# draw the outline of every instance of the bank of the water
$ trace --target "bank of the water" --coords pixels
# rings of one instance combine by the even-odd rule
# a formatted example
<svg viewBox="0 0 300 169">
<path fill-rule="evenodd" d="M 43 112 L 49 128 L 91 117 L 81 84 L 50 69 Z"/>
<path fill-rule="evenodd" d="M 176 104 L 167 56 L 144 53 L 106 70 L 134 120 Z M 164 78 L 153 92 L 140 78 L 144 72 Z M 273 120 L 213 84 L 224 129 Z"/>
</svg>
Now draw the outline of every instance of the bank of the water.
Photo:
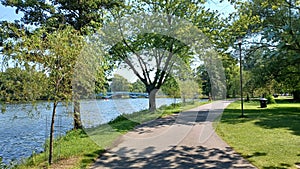
<svg viewBox="0 0 300 169">
<path fill-rule="evenodd" d="M 17 163 L 23 159 L 31 156 L 31 154 L 43 152 L 45 148 L 44 143 L 49 137 L 51 113 L 52 113 L 52 106 L 51 102 L 38 102 L 34 103 L 24 103 L 0 105 L 0 109 L 5 109 L 5 113 L 0 113 L 0 158 L 2 158 L 2 162 L 7 164 L 11 161 Z M 120 99 L 98 100 L 81 100 L 81 115 L 82 121 L 85 127 L 96 126 L 107 123 L 122 114 L 128 114 L 140 111 L 148 107 L 148 98 L 139 98 L 135 99 Z M 73 126 L 73 109 L 72 104 L 68 105 L 60 103 L 57 108 L 57 112 L 55 122 L 55 138 L 65 135 L 67 131 L 71 130 Z M 169 105 L 175 102 L 179 102 L 179 99 L 163 98 L 157 98 L 157 106 L 165 105 Z"/>
<path fill-rule="evenodd" d="M 138 116 L 140 122 L 145 122 L 153 119 L 170 115 L 176 113 L 204 104 L 208 102 L 195 102 L 193 103 L 187 103 L 185 104 L 181 103 L 173 104 L 169 106 L 165 106 L 158 111 L 154 112 L 148 112 L 144 111 L 136 112 L 130 115 L 130 121 L 127 116 L 120 116 L 107 124 L 98 126 L 98 127 L 86 130 L 70 131 L 64 136 L 56 140 L 54 145 L 55 145 L 54 155 L 55 163 L 49 168 L 56 168 L 54 169 L 65 168 L 84 168 L 94 162 L 97 157 L 121 135 L 133 129 L 136 125 L 140 124 L 133 119 Z M 47 157 L 48 153 L 47 151 L 40 154 L 36 154 L 17 167 L 18 169 L 37 168 L 35 169 L 47 167 Z M 91 137 L 91 133 L 93 137 L 98 139 L 96 144 Z M 112 127 L 116 132 L 110 132 Z M 102 142 L 102 145 L 98 144 Z"/>
</svg>

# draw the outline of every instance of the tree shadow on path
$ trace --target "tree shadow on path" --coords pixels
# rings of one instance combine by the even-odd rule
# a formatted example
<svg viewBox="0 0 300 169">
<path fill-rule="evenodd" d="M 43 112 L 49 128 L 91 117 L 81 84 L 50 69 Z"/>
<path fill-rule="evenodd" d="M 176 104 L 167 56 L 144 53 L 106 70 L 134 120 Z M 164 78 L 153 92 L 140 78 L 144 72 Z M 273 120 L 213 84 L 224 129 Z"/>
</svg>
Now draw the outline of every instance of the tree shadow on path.
<svg viewBox="0 0 300 169">
<path fill-rule="evenodd" d="M 100 168 L 123 169 L 151 169 L 174 168 L 184 169 L 187 168 L 212 168 L 216 169 L 233 168 L 254 168 L 249 162 L 243 159 L 240 155 L 235 153 L 230 147 L 226 147 L 226 149 L 210 148 L 199 146 L 192 147 L 188 146 L 174 146 L 169 149 L 162 152 L 158 154 L 151 154 L 154 148 L 152 147 L 145 148 L 143 153 L 147 153 L 149 154 L 148 158 L 142 155 L 141 158 L 133 158 L 126 156 L 126 153 L 130 154 L 134 154 L 134 149 L 123 148 L 122 151 L 125 154 L 121 155 L 115 152 L 108 152 L 103 155 L 94 165 L 93 169 Z"/>
</svg>

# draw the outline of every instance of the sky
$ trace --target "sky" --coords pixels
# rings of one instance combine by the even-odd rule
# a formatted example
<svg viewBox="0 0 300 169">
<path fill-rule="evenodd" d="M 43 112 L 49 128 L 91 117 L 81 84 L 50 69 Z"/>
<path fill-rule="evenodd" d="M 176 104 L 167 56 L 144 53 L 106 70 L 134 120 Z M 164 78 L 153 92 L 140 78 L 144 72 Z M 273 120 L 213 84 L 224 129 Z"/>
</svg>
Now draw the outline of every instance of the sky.
<svg viewBox="0 0 300 169">
<path fill-rule="evenodd" d="M 211 8 L 209 9 L 217 10 L 223 14 L 225 16 L 234 11 L 234 7 L 226 1 L 222 3 L 219 3 L 219 0 L 208 0 L 207 5 L 206 3 L 206 8 Z M 11 21 L 17 20 L 21 18 L 23 16 L 22 13 L 16 14 L 15 12 L 15 8 L 7 7 L 4 6 L 0 4 L 0 21 L 6 20 Z"/>
<path fill-rule="evenodd" d="M 227 16 L 228 16 L 228 14 L 233 12 L 235 11 L 234 6 L 230 4 L 230 3 L 225 0 L 224 2 L 220 3 L 219 0 L 208 0 L 207 5 L 206 3 L 206 8 L 208 8 L 214 10 L 218 10 L 222 15 Z"/>
<path fill-rule="evenodd" d="M 10 7 L 6 7 L 2 5 L 0 5 L 0 21 L 6 20 L 11 21 L 17 20 L 21 18 L 23 16 L 22 14 L 18 14 L 18 16 L 15 12 L 15 8 Z"/>
</svg>

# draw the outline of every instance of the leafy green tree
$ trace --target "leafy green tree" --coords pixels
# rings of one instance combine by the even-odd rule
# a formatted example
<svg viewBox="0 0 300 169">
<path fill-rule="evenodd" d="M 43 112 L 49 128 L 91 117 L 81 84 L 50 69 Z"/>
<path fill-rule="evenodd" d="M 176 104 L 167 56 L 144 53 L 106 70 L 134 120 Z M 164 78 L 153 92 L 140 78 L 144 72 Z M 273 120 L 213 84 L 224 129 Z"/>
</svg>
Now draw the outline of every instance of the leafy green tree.
<svg viewBox="0 0 300 169">
<path fill-rule="evenodd" d="M 48 1 L 40 0 L 22 1 L 6 0 L 2 0 L 1 3 L 5 6 L 16 7 L 16 13 L 22 12 L 24 15 L 21 21 L 26 24 L 31 24 L 39 26 L 43 26 L 51 30 L 55 28 L 54 30 L 61 27 L 61 25 L 70 25 L 75 29 L 80 31 L 80 35 L 93 33 L 96 29 L 97 30 L 101 27 L 104 21 L 104 17 L 108 9 L 112 9 L 116 7 L 122 7 L 124 3 L 123 0 L 94 0 L 84 1 L 62 0 L 50 0 Z"/>
<path fill-rule="evenodd" d="M 122 77 L 121 75 L 115 74 L 111 81 L 110 87 L 111 91 L 116 92 L 125 91 L 129 91 L 131 87 L 131 85 L 126 78 Z"/>
<path fill-rule="evenodd" d="M 141 82 L 138 78 L 138 80 L 131 84 L 131 88 L 130 91 L 133 92 L 143 93 L 146 91 L 145 84 L 144 86 L 143 82 Z"/>
<path fill-rule="evenodd" d="M 195 1 L 189 0 L 185 1 L 177 0 L 173 1 L 159 0 L 152 1 L 144 0 L 139 0 L 131 2 L 131 8 L 128 10 L 130 14 L 134 15 L 136 18 L 125 23 L 115 23 L 114 31 L 122 29 L 120 33 L 114 35 L 110 40 L 116 42 L 111 48 L 110 53 L 115 59 L 125 62 L 128 66 L 146 86 L 146 89 L 149 94 L 149 110 L 156 110 L 155 98 L 155 94 L 162 86 L 165 83 L 169 76 L 170 70 L 173 70 L 176 64 L 176 58 L 182 61 L 181 63 L 189 64 L 193 55 L 187 44 L 178 39 L 186 37 L 191 41 L 195 38 L 201 38 L 197 35 L 193 36 L 197 31 L 193 28 L 199 28 L 201 33 L 206 35 L 210 35 L 208 39 L 220 42 L 222 36 L 215 37 L 220 33 L 215 31 L 222 22 L 216 22 L 218 18 L 218 13 L 204 9 L 204 1 Z M 188 26 L 185 27 L 184 24 L 173 18 L 180 18 L 196 25 L 196 27 Z M 166 29 L 171 28 L 167 33 L 153 32 L 160 26 L 164 26 Z M 115 20 L 118 21 L 120 15 L 127 12 L 121 11 L 121 12 L 113 14 Z M 201 48 L 208 48 L 209 41 L 205 42 L 206 38 L 203 38 L 203 42 Z M 208 51 L 206 50 L 199 50 L 197 54 L 207 58 L 209 60 L 208 54 L 204 56 L 200 54 Z M 129 33 L 134 35 L 127 38 L 125 35 Z M 154 74 L 154 79 L 150 79 L 150 73 Z M 137 22 L 148 22 L 150 25 L 139 23 Z M 153 61 L 153 67 L 149 66 L 149 62 Z M 150 32 L 144 29 L 149 28 L 153 28 Z M 141 72 L 137 71 L 137 67 L 141 68 Z M 219 45 L 213 46 L 209 45 L 210 49 Z M 134 54 L 137 59 L 131 59 Z M 141 56 L 147 56 L 146 58 L 142 58 Z M 151 16 L 151 20 L 147 17 Z M 135 64 L 132 60 L 136 60 Z M 221 34 L 224 34 L 223 29 Z M 133 34 L 137 32 L 137 35 Z"/>
<path fill-rule="evenodd" d="M 149 94 L 149 109 L 153 112 L 156 108 L 155 97 L 156 93 L 165 82 L 168 77 L 173 64 L 174 64 L 174 53 L 178 53 L 185 48 L 183 44 L 176 40 L 172 38 L 163 35 L 151 34 L 143 34 L 145 35 L 140 35 L 133 41 L 127 41 L 125 46 L 123 46 L 123 41 L 122 43 L 118 43 L 114 46 L 112 48 L 110 52 L 111 55 L 124 61 L 145 85 L 147 93 Z M 138 63 L 132 62 L 130 58 L 132 54 L 137 57 Z M 153 80 L 151 78 L 150 73 L 155 73 Z M 154 48 L 150 53 L 148 50 L 150 46 Z M 164 49 L 170 52 L 162 52 L 161 49 Z M 137 68 L 140 68 L 142 73 L 139 73 Z"/>
<path fill-rule="evenodd" d="M 162 86 L 161 88 L 162 92 L 170 97 L 176 98 L 180 98 L 181 94 L 180 96 L 180 90 L 179 85 L 177 81 L 174 77 L 175 76 L 170 76 Z"/>
<path fill-rule="evenodd" d="M 1 66 L 1 71 L 3 71 L 7 68 L 15 66 L 18 67 L 18 63 L 15 59 L 14 61 L 15 42 L 19 40 L 24 35 L 29 33 L 22 24 L 21 24 L 17 21 L 13 22 L 5 21 L 0 21 L 0 42 Z M 10 62 L 10 66 L 9 64 Z"/>
<path fill-rule="evenodd" d="M 5 72 L 1 73 L 0 77 L 1 95 L 1 100 L 7 102 L 15 102 L 19 101 L 24 102 L 29 102 L 45 98 L 47 98 L 48 79 L 44 73 L 36 71 L 34 68 L 28 67 L 27 69 L 15 68 L 7 68 Z"/>
<path fill-rule="evenodd" d="M 76 30 L 80 31 L 80 35 L 92 34 L 98 30 L 102 26 L 107 12 L 112 9 L 124 6 L 124 2 L 121 0 L 114 1 L 110 0 L 94 0 L 84 1 L 62 0 L 52 0 L 48 1 L 40 0 L 22 1 L 2 0 L 1 3 L 6 6 L 16 7 L 16 13 L 23 12 L 24 15 L 21 20 L 23 24 L 30 24 L 35 25 L 44 29 L 49 33 L 53 32 L 57 29 L 62 29 L 66 25 L 71 26 Z M 74 98 L 74 129 L 82 128 L 80 117 L 80 103 L 76 95 Z M 100 74 L 98 74 L 98 80 L 107 80 L 103 78 L 104 70 L 103 71 L 100 66 L 97 70 Z M 103 88 L 101 83 L 105 84 L 105 81 L 99 81 L 96 86 L 97 89 L 95 89 L 96 92 Z M 102 86 L 99 89 L 98 86 Z M 87 86 L 82 86 L 83 88 Z"/>
<path fill-rule="evenodd" d="M 189 79 L 187 80 L 177 82 L 179 83 L 180 90 L 181 96 L 181 97 L 184 103 L 186 102 L 186 99 L 194 99 L 198 97 L 199 95 L 199 86 L 196 81 Z"/>
<path fill-rule="evenodd" d="M 300 77 L 299 66 L 300 60 L 299 56 L 300 50 L 299 28 L 300 23 L 299 14 L 299 1 L 295 0 L 288 0 L 290 1 L 283 0 L 273 1 L 269 0 L 265 1 L 259 0 L 250 0 L 243 2 L 238 2 L 238 11 L 236 15 L 236 22 L 233 23 L 233 27 L 240 25 L 238 30 L 248 37 L 258 37 L 257 40 L 252 40 L 248 46 L 252 46 L 247 49 L 248 64 L 257 65 L 252 69 L 253 77 L 259 77 L 261 82 L 265 84 L 272 84 L 273 79 L 294 95 L 294 99 L 299 99 L 300 84 L 299 81 Z M 261 55 L 256 55 L 258 51 Z M 256 58 L 251 60 L 251 57 Z M 252 21 L 248 22 L 250 18 Z"/>
<path fill-rule="evenodd" d="M 74 67 L 77 58 L 80 53 L 80 49 L 84 46 L 84 40 L 82 36 L 77 31 L 70 27 L 68 27 L 63 29 L 55 31 L 50 34 L 44 29 L 36 29 L 33 35 L 29 36 L 23 36 L 21 42 L 17 44 L 18 49 L 19 49 L 16 57 L 21 63 L 25 62 L 25 64 L 29 62 L 33 65 L 39 66 L 42 72 L 48 76 L 49 88 L 48 86 L 49 98 L 53 101 L 51 122 L 50 133 L 49 160 L 49 164 L 52 164 L 53 148 L 54 126 L 56 111 L 57 106 L 59 102 L 69 102 L 72 98 L 72 87 L 71 80 L 73 77 Z"/>
<path fill-rule="evenodd" d="M 96 72 L 95 79 L 93 83 L 95 83 L 95 86 L 94 93 L 105 93 L 109 85 L 107 81 L 107 77 L 105 76 L 106 74 L 105 72 L 108 68 L 99 67 L 98 65 Z"/>
<path fill-rule="evenodd" d="M 202 94 L 207 96 L 211 96 L 211 85 L 209 76 L 207 70 L 206 70 L 204 65 L 200 65 L 197 69 L 196 73 L 199 77 L 200 76 L 202 83 Z"/>
</svg>

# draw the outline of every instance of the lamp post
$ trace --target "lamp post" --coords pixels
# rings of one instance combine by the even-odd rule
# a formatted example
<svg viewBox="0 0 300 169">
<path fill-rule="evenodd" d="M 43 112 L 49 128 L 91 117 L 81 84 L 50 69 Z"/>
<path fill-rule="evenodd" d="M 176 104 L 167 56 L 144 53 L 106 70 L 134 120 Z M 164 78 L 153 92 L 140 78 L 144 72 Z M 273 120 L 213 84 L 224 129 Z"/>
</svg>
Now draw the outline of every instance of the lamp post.
<svg viewBox="0 0 300 169">
<path fill-rule="evenodd" d="M 243 86 L 242 73 L 242 59 L 241 50 L 242 52 L 241 47 L 242 43 L 242 39 L 240 36 L 238 39 L 239 53 L 240 69 L 240 84 L 241 100 L 241 109 L 242 113 L 240 117 L 242 118 L 245 117 L 244 114 L 243 99 L 243 88 L 242 84 Z"/>
</svg>

